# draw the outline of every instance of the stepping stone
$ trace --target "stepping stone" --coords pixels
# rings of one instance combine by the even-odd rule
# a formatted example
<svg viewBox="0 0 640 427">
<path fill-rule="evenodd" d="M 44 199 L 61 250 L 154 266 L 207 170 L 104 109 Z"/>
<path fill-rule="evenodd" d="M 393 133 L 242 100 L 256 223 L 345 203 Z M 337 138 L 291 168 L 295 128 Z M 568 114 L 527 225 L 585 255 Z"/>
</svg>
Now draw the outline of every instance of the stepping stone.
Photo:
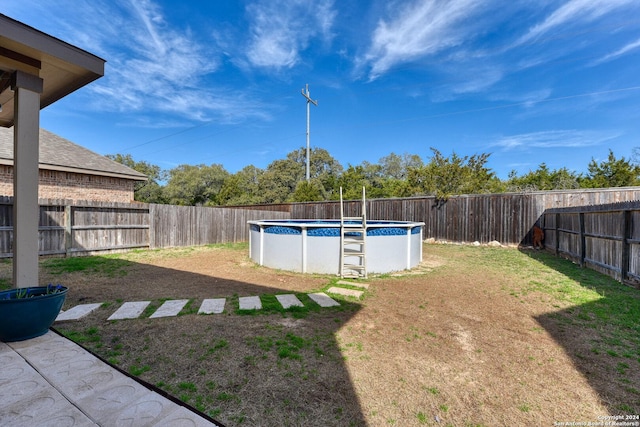
<svg viewBox="0 0 640 427">
<path fill-rule="evenodd" d="M 219 314 L 223 313 L 225 305 L 226 299 L 224 298 L 219 298 L 215 299 L 204 299 L 199 309 L 198 314 Z"/>
<path fill-rule="evenodd" d="M 320 293 L 314 293 L 308 294 L 309 298 L 313 300 L 315 302 L 322 307 L 326 307 L 339 306 L 340 304 L 336 301 L 324 293 L 322 292 L 318 292 Z"/>
<path fill-rule="evenodd" d="M 239 300 L 239 309 L 243 310 L 247 310 L 260 309 L 262 308 L 261 300 L 260 300 L 259 296 L 251 296 L 249 297 L 240 297 Z"/>
<path fill-rule="evenodd" d="M 95 303 L 91 304 L 84 304 L 78 305 L 66 311 L 62 312 L 57 316 L 56 321 L 60 321 L 77 320 L 87 315 L 102 305 L 102 303 Z"/>
<path fill-rule="evenodd" d="M 364 291 L 355 290 L 336 287 L 332 287 L 327 290 L 328 293 L 338 294 L 341 295 L 354 297 L 359 299 L 364 292 Z"/>
<path fill-rule="evenodd" d="M 106 320 L 111 320 L 130 319 L 137 318 L 141 315 L 144 310 L 150 303 L 150 301 L 141 301 L 137 302 L 126 302 L 114 313 Z"/>
<path fill-rule="evenodd" d="M 298 299 L 296 295 L 292 294 L 284 294 L 282 295 L 276 295 L 276 298 L 283 307 L 285 309 L 289 308 L 293 306 L 303 307 L 304 306 L 300 300 Z"/>
<path fill-rule="evenodd" d="M 164 302 L 149 318 L 173 317 L 177 315 L 189 301 L 188 299 L 183 299 L 179 300 L 169 300 Z"/>
<path fill-rule="evenodd" d="M 369 284 L 355 281 L 354 282 L 344 281 L 341 280 L 336 283 L 340 285 L 345 285 L 362 288 L 367 289 L 369 288 Z"/>
</svg>

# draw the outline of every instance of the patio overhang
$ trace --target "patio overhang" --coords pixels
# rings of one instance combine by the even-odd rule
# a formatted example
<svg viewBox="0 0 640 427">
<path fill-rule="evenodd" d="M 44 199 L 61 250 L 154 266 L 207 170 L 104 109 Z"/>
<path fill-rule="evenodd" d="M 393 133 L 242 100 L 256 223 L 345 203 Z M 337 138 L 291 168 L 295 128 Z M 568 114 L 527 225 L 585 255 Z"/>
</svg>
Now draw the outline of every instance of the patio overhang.
<svg viewBox="0 0 640 427">
<path fill-rule="evenodd" d="M 41 109 L 104 75 L 104 60 L 96 56 L 6 16 L 0 13 L 0 127 L 14 127 L 14 169 L 13 286 L 18 287 L 38 286 L 38 226 L 39 218 L 38 195 L 39 145 L 39 113 Z"/>
<path fill-rule="evenodd" d="M 0 13 L 0 105 L 3 109 L 0 113 L 0 126 L 11 127 L 14 123 L 14 109 L 13 102 L 14 94 L 11 88 L 12 75 L 18 71 L 41 78 L 43 85 L 40 100 L 40 109 L 47 106 L 104 75 L 104 60 L 92 54 L 6 16 Z"/>
</svg>

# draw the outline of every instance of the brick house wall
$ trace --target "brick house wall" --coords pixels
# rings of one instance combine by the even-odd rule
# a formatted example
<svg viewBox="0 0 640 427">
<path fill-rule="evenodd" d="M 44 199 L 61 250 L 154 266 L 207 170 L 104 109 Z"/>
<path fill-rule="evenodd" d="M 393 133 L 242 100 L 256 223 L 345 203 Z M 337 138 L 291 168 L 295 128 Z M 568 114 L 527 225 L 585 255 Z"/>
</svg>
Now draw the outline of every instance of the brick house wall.
<svg viewBox="0 0 640 427">
<path fill-rule="evenodd" d="M 74 173 L 70 172 L 39 169 L 39 192 L 38 197 L 44 199 L 68 199 L 76 201 L 81 200 L 127 203 L 134 201 L 134 180 L 105 176 Z M 0 165 L 0 195 L 7 196 L 13 196 L 13 166 Z"/>
</svg>

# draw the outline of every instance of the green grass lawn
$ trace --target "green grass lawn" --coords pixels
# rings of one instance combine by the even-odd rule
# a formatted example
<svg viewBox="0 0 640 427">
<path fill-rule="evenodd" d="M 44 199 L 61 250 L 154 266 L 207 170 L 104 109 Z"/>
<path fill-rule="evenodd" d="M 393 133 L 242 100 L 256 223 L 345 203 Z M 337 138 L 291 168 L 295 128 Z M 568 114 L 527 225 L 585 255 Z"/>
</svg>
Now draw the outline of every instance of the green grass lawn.
<svg viewBox="0 0 640 427">
<path fill-rule="evenodd" d="M 425 254 L 444 260 L 443 265 L 416 275 L 371 277 L 371 288 L 360 301 L 341 299 L 344 307 L 327 310 L 312 305 L 305 293 L 294 292 L 306 307 L 283 310 L 272 293 L 260 294 L 263 311 L 237 311 L 237 295 L 230 295 L 225 313 L 216 317 L 198 316 L 193 305 L 187 306 L 181 316 L 171 319 L 107 323 L 103 318 L 63 324 L 59 331 L 128 371 L 159 386 L 193 406 L 231 425 L 252 425 L 252 420 L 262 419 L 265 425 L 437 425 L 433 415 L 436 410 L 445 425 L 492 425 L 497 420 L 479 415 L 489 397 L 503 392 L 479 386 L 472 395 L 441 380 L 436 371 L 425 385 L 410 376 L 397 374 L 403 380 L 388 387 L 408 390 L 407 395 L 398 395 L 383 409 L 378 403 L 389 399 L 389 390 L 384 386 L 378 394 L 358 388 L 357 366 L 375 363 L 388 370 L 387 361 L 420 347 L 419 358 L 429 357 L 428 351 L 450 351 L 452 360 L 460 356 L 450 330 L 429 330 L 447 322 L 446 314 L 432 323 L 425 323 L 434 305 L 443 305 L 444 297 L 439 297 L 433 283 L 443 283 L 442 290 L 474 275 L 467 288 L 459 288 L 468 291 L 478 283 L 484 283 L 492 296 L 517 317 L 520 311 L 534 319 L 525 330 L 517 331 L 524 337 L 547 332 L 564 352 L 572 360 L 568 369 L 578 370 L 611 414 L 640 414 L 640 290 L 542 251 L 448 245 L 425 245 Z M 127 274 L 128 265 L 149 256 L 170 257 L 189 256 L 190 248 L 178 251 L 137 251 L 129 254 L 43 261 L 44 268 L 54 271 L 99 274 L 114 278 Z M 561 413 L 565 405 L 578 405 L 578 401 L 565 402 L 559 394 L 555 401 L 541 400 L 533 392 L 510 407 L 500 408 L 516 426 L 536 421 L 568 421 L 549 418 L 547 405 Z M 384 287 L 409 292 L 422 288 L 425 292 L 405 301 L 386 303 L 377 297 Z M 517 355 L 503 354 L 498 362 L 527 369 L 538 369 L 537 361 L 525 352 Z M 486 358 L 488 364 L 495 360 L 490 346 L 477 335 L 477 358 Z M 329 377 L 332 387 L 344 387 L 340 400 L 330 394 L 310 394 L 313 389 L 321 389 Z M 553 388 L 555 379 L 540 378 L 536 386 Z M 154 328 L 166 337 L 161 344 L 148 332 Z M 326 285 L 315 290 L 319 292 L 336 283 L 334 277 L 327 277 Z M 246 251 L 246 247 L 231 246 L 211 249 Z M 493 325 L 497 334 L 516 326 Z M 381 336 L 390 344 L 388 350 L 376 345 Z M 356 312 L 368 321 L 351 322 Z M 412 407 L 417 390 L 421 390 L 421 400 Z M 153 307 L 159 306 L 166 295 L 158 295 Z M 313 414 L 301 412 L 300 408 L 315 407 Z M 541 369 L 556 362 L 540 360 Z M 452 319 L 459 323 L 459 312 L 451 312 Z M 114 307 L 122 301 L 104 301 Z M 490 304 L 485 314 L 488 319 L 492 314 Z M 456 404 L 458 394 L 465 405 Z M 369 406 L 378 408 L 364 413 Z M 183 343 L 172 348 L 173 341 Z M 376 325 L 366 330 L 365 324 Z"/>
</svg>

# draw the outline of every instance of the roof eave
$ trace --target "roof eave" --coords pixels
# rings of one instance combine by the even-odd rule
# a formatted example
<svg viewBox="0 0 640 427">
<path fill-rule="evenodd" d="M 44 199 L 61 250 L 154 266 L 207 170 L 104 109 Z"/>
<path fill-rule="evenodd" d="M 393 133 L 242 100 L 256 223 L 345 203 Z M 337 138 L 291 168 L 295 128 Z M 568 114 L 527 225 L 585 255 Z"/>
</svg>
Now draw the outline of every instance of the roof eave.
<svg viewBox="0 0 640 427">
<path fill-rule="evenodd" d="M 49 170 L 73 173 L 97 176 L 103 176 L 124 179 L 139 181 L 148 181 L 148 177 L 140 175 L 131 175 L 112 172 L 88 169 L 77 168 L 43 163 L 39 163 L 39 169 L 44 170 Z M 6 159 L 0 159 L 0 165 L 13 166 L 13 161 Z"/>
<path fill-rule="evenodd" d="M 44 82 L 44 87 L 41 96 L 41 109 L 97 79 L 104 75 L 104 60 L 90 53 L 4 15 L 0 13 L 0 46 L 3 50 L 0 54 L 0 74 L 9 73 L 18 70 L 39 76 Z M 0 126 L 11 127 L 14 123 L 13 98 L 13 92 L 6 88 L 0 94 L 0 103 L 2 107 L 0 114 Z"/>
</svg>

